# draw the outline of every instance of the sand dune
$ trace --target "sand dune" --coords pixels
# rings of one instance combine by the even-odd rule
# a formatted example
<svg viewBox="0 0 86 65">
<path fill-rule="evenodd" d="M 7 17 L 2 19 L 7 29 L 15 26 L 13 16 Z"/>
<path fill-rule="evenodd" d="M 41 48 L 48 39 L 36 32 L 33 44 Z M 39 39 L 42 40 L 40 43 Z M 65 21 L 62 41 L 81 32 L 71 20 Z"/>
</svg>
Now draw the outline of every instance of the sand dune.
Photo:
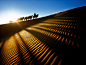
<svg viewBox="0 0 86 65">
<path fill-rule="evenodd" d="M 24 64 L 39 65 L 67 65 L 86 64 L 85 61 L 86 55 L 85 50 L 86 52 L 86 23 L 85 25 L 86 19 L 85 20 L 86 12 L 86 6 L 82 7 L 81 7 L 73 9 L 58 13 L 48 16 L 32 20 L 28 21 L 24 21 L 16 23 L 11 23 L 3 25 L 0 25 L 0 48 L 1 55 L 0 53 L 1 59 L 1 65 L 6 64 L 21 64 L 26 65 Z"/>
</svg>

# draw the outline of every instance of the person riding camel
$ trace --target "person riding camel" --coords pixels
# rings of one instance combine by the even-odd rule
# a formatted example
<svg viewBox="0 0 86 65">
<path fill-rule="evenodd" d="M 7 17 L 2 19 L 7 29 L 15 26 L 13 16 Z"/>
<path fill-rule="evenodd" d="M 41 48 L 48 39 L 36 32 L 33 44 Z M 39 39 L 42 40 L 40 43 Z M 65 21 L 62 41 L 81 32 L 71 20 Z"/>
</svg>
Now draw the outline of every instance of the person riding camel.
<svg viewBox="0 0 86 65">
<path fill-rule="evenodd" d="M 34 16 L 36 16 L 36 13 L 34 13 Z"/>
</svg>

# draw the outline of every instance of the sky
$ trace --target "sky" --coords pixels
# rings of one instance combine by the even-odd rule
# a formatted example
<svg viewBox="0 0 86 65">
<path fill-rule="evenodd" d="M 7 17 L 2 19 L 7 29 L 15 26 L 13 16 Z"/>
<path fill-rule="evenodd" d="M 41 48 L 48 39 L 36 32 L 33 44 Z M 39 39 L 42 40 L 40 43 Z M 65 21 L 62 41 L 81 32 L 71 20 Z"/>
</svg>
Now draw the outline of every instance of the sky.
<svg viewBox="0 0 86 65">
<path fill-rule="evenodd" d="M 31 15 L 33 15 L 35 13 L 39 14 L 39 18 L 42 17 L 43 17 L 57 13 L 71 9 L 79 7 L 86 6 L 86 0 L 0 0 L 0 26 L 1 24 L 5 24 L 9 23 L 9 20 L 16 20 L 17 18 L 24 17 Z"/>
</svg>

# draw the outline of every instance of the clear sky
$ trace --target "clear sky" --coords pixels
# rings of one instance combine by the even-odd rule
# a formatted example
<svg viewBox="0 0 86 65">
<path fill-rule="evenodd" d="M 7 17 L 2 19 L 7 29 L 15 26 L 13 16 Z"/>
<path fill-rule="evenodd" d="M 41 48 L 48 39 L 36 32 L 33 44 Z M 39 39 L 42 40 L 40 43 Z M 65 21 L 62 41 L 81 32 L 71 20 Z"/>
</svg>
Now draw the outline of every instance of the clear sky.
<svg viewBox="0 0 86 65">
<path fill-rule="evenodd" d="M 13 20 L 20 17 L 25 16 L 23 17 L 27 16 L 32 15 L 35 13 L 39 14 L 39 17 L 42 17 L 50 15 L 56 13 L 71 9 L 79 7 L 86 6 L 86 0 L 0 0 L 0 24 L 9 23 L 9 20 Z"/>
</svg>

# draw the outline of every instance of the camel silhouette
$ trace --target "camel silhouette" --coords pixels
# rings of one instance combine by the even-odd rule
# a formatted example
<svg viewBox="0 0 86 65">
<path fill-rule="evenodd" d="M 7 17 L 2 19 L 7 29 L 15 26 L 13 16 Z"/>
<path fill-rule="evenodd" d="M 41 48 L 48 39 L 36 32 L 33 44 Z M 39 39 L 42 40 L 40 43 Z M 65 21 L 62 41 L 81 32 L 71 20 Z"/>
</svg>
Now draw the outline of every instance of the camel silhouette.
<svg viewBox="0 0 86 65">
<path fill-rule="evenodd" d="M 38 17 L 39 14 L 36 15 L 36 13 L 34 13 L 33 19 Z"/>
<path fill-rule="evenodd" d="M 32 19 L 33 15 L 27 17 L 28 19 Z"/>
<path fill-rule="evenodd" d="M 24 17 L 24 20 L 27 21 L 28 17 Z"/>
<path fill-rule="evenodd" d="M 20 17 L 20 21 L 23 21 L 24 19 L 24 17 Z"/>
<path fill-rule="evenodd" d="M 34 15 L 27 16 L 25 17 L 21 17 L 16 20 L 17 21 L 25 21 L 29 20 L 33 18 L 33 19 L 38 17 L 39 14 L 34 13 Z"/>
</svg>

